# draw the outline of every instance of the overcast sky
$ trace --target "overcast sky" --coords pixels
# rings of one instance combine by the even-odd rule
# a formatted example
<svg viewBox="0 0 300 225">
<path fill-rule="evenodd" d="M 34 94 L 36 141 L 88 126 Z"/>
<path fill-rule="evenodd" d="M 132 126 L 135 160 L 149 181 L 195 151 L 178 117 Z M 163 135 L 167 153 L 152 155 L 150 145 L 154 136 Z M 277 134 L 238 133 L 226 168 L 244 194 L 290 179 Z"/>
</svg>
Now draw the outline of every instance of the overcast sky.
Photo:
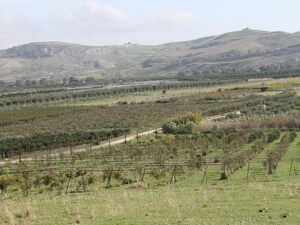
<svg viewBox="0 0 300 225">
<path fill-rule="evenodd" d="M 6 48 L 23 43 L 38 41 L 61 41 L 92 45 L 100 45 L 121 44 L 128 42 L 143 44 L 156 44 L 175 41 L 189 40 L 241 29 L 248 27 L 255 29 L 275 31 L 279 30 L 290 32 L 300 31 L 300 0 L 295 0 L 0 0 L 0 49 Z"/>
</svg>

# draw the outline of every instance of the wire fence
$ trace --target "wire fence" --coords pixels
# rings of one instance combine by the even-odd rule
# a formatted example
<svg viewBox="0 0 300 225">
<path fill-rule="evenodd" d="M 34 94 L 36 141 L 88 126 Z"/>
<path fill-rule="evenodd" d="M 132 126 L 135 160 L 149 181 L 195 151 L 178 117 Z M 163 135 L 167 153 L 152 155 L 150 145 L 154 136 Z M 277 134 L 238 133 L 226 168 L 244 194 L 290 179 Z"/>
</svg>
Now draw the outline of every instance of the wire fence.
<svg viewBox="0 0 300 225">
<path fill-rule="evenodd" d="M 76 160 L 71 163 L 64 161 L 58 163 L 53 160 L 45 163 L 40 160 L 33 161 L 27 164 L 22 163 L 10 165 L 0 170 L 0 193 L 4 193 L 9 185 L 14 186 L 18 186 L 25 196 L 45 188 L 60 193 L 82 192 L 86 191 L 88 186 L 96 183 L 101 188 L 107 189 L 124 185 L 133 185 L 130 187 L 154 187 L 158 185 L 175 184 L 176 182 L 176 187 L 185 187 L 197 185 L 201 186 L 205 185 L 214 184 L 217 182 L 235 182 L 240 183 L 244 181 L 251 181 L 260 182 L 278 180 L 285 180 L 299 178 L 300 174 L 300 158 L 283 158 L 271 174 L 264 164 L 256 161 L 250 162 L 239 168 L 229 168 L 221 162 L 210 162 L 192 163 L 184 160 L 180 161 L 165 163 L 142 162 L 138 163 L 130 162 L 123 162 L 92 165 L 88 165 L 76 164 Z"/>
<path fill-rule="evenodd" d="M 0 176 L 11 174 L 17 175 L 23 173 L 40 174 L 53 172 L 62 173 L 67 173 L 71 171 L 92 172 L 127 172 L 138 173 L 142 170 L 146 176 L 146 174 L 153 174 L 153 170 L 157 169 L 166 172 L 166 176 L 170 175 L 175 176 L 186 176 L 190 175 L 203 176 L 203 180 L 207 183 L 208 181 L 225 180 L 265 180 L 281 178 L 300 176 L 300 158 L 283 158 L 278 165 L 272 170 L 272 174 L 270 174 L 268 169 L 264 162 L 265 158 L 255 158 L 255 162 L 250 161 L 240 168 L 234 168 L 227 166 L 222 162 L 208 161 L 198 161 L 192 162 L 189 160 L 180 160 L 169 162 L 160 163 L 146 162 L 135 162 L 129 161 L 125 162 L 115 161 L 108 161 L 104 163 L 101 161 L 96 160 L 93 162 L 88 160 L 87 165 L 80 161 L 76 162 L 76 160 L 70 158 L 68 159 L 60 160 L 56 159 L 46 160 L 33 160 L 29 162 L 9 165 L 0 173 Z M 232 161 L 233 164 L 236 161 Z"/>
</svg>

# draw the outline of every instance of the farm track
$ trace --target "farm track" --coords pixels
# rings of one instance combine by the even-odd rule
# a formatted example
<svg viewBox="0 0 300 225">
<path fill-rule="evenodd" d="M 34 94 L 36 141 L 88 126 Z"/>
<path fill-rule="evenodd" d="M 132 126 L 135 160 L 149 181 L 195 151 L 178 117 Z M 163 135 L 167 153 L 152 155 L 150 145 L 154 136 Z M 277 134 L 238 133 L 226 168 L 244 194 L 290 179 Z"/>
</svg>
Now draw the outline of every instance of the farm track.
<svg viewBox="0 0 300 225">
<path fill-rule="evenodd" d="M 91 150 L 95 150 L 106 147 L 121 144 L 130 141 L 131 141 L 137 138 L 137 137 L 136 133 L 135 135 L 131 135 L 126 137 L 120 137 L 114 140 L 104 142 L 98 145 L 94 146 L 93 146 Z M 146 136 L 155 133 L 156 131 L 161 132 L 163 128 L 158 128 L 156 129 L 152 129 L 138 134 L 139 137 Z M 20 161 L 19 159 L 7 159 L 4 161 L 0 161 L 0 167 L 9 164 L 9 163 L 14 164 L 19 163 Z M 206 117 L 205 116 L 204 121 L 209 122 L 211 122 L 217 119 L 220 119 L 225 117 L 225 115 L 215 115 L 213 116 Z M 51 157 L 56 157 L 60 155 L 61 154 L 70 154 L 70 150 L 63 150 L 65 151 L 61 151 L 54 153 L 50 153 Z M 27 157 L 22 158 L 21 157 L 21 162 L 24 162 L 33 161 L 36 157 L 29 156 Z M 74 153 L 78 153 L 88 151 L 87 148 L 80 148 L 78 149 L 73 149 L 72 152 Z M 257 129 L 252 129 L 250 130 L 256 131 L 267 130 L 263 128 L 255 128 Z M 291 129 L 286 129 L 282 128 L 278 130 L 284 131 L 288 131 Z M 48 152 L 47 154 L 39 155 L 39 157 L 49 156 Z M 249 130 L 247 129 L 239 129 L 239 131 L 245 130 Z M 299 127 L 293 130 L 295 130 L 299 131 Z M 236 112 L 240 112 L 238 111 L 234 111 L 233 113 Z"/>
<path fill-rule="evenodd" d="M 106 147 L 120 144 L 124 143 L 128 141 L 131 141 L 137 138 L 137 135 L 129 135 L 131 136 L 119 138 L 115 140 L 109 141 L 103 143 L 92 147 L 92 150 L 96 150 L 101 148 L 105 148 Z M 143 132 L 138 134 L 138 137 L 141 137 L 146 136 L 152 134 L 156 132 L 160 132 L 163 130 L 160 128 L 156 128 L 158 129 L 154 129 Z M 7 164 L 15 164 L 20 162 L 20 160 L 18 159 L 13 159 L 15 160 L 0 161 L 0 166 L 4 166 Z M 68 154 L 71 152 L 69 151 L 63 151 L 65 152 L 53 153 L 52 152 L 51 157 L 55 157 L 60 155 L 61 154 Z M 78 153 L 87 151 L 87 149 L 85 148 L 82 148 L 78 149 L 72 150 L 73 153 Z M 27 157 L 25 158 L 21 158 L 21 162 L 25 162 L 32 161 L 35 159 L 32 157 Z M 49 156 L 49 154 L 45 154 L 41 156 Z"/>
<path fill-rule="evenodd" d="M 94 150 L 110 146 L 121 144 L 136 139 L 137 135 L 131 135 L 125 138 L 126 137 L 120 137 L 115 140 L 109 141 L 107 141 L 98 145 L 92 147 L 92 150 Z M 156 129 L 152 129 L 138 134 L 139 137 L 146 136 L 155 133 L 156 131 L 161 132 L 163 128 L 158 128 Z M 0 161 L 0 167 L 9 164 L 15 164 L 20 162 L 20 159 L 8 159 L 4 161 Z M 225 116 L 221 115 L 214 115 L 216 116 L 212 116 L 204 118 L 207 121 L 212 121 L 216 119 L 222 118 Z M 62 151 L 57 153 L 55 153 L 50 154 L 51 156 L 52 157 L 56 157 L 60 155 L 61 154 L 70 154 L 70 150 L 66 151 Z M 26 162 L 33 161 L 35 157 L 31 157 L 27 157 L 21 158 L 21 162 Z M 75 149 L 71 151 L 74 153 L 78 153 L 87 151 L 87 149 L 85 148 L 81 148 L 79 149 Z M 41 155 L 42 157 L 45 156 L 49 156 L 49 154 L 43 154 L 45 155 Z"/>
</svg>

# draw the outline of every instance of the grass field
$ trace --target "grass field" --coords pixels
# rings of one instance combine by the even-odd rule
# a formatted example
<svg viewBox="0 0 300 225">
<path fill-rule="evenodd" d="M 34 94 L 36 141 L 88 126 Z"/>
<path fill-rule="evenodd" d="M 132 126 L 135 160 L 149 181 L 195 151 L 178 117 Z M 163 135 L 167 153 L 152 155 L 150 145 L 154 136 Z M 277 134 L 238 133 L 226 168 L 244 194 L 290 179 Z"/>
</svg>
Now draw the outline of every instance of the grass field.
<svg viewBox="0 0 300 225">
<path fill-rule="evenodd" d="M 147 190 L 139 189 L 121 189 L 106 190 L 102 189 L 91 192 L 79 194 L 72 194 L 65 196 L 43 195 L 15 200 L 4 200 L 0 205 L 0 221 L 4 224 L 40 224 L 59 225 L 72 224 L 135 225 L 150 225 L 189 224 L 193 225 L 206 224 L 276 224 L 284 224 L 295 225 L 299 224 L 300 218 L 299 212 L 300 208 L 300 184 L 299 180 L 280 182 L 218 183 L 214 185 L 204 186 L 197 184 L 181 182 L 176 184 Z"/>
<path fill-rule="evenodd" d="M 284 177 L 284 175 L 288 174 L 292 177 L 298 174 L 299 168 L 300 170 L 299 164 L 300 166 L 300 134 L 298 133 L 297 139 L 289 146 L 288 150 L 284 156 L 281 161 L 278 165 L 277 169 L 276 174 L 278 177 Z"/>
</svg>

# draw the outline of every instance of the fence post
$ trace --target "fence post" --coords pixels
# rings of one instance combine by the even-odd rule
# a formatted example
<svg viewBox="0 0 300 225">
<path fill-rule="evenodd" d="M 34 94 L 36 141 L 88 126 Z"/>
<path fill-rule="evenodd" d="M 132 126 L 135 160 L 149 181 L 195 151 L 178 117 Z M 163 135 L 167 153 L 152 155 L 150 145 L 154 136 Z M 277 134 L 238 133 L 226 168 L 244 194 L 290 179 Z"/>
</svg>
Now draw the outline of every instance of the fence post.
<svg viewBox="0 0 300 225">
<path fill-rule="evenodd" d="M 139 135 L 138 130 L 136 136 L 137 141 L 139 141 Z"/>
<path fill-rule="evenodd" d="M 68 174 L 68 179 L 65 193 L 66 195 L 68 193 L 71 181 L 72 177 L 72 174 L 70 170 Z"/>
<path fill-rule="evenodd" d="M 127 142 L 127 134 L 125 132 L 125 145 Z"/>
<path fill-rule="evenodd" d="M 171 183 L 172 183 L 174 179 L 174 182 L 178 182 L 176 180 L 176 170 L 177 168 L 175 164 L 174 168 L 170 182 Z"/>
<path fill-rule="evenodd" d="M 208 167 L 206 166 L 204 171 L 203 178 L 202 177 L 201 185 L 203 185 L 205 179 L 207 185 L 207 171 Z"/>
<path fill-rule="evenodd" d="M 289 178 L 291 176 L 291 172 L 293 167 L 293 161 L 295 160 L 291 160 L 291 162 L 289 172 Z"/>
<path fill-rule="evenodd" d="M 141 182 L 145 181 L 144 180 L 144 177 L 146 172 L 146 168 L 143 168 L 143 174 L 142 172 Z"/>
<path fill-rule="evenodd" d="M 72 154 L 73 152 L 72 148 L 72 145 L 71 142 L 69 147 L 70 155 L 70 156 L 74 155 Z"/>
<path fill-rule="evenodd" d="M 21 163 L 22 162 L 21 157 L 21 150 L 20 148 L 18 152 L 19 154 L 18 153 L 19 159 L 19 163 Z"/>
<path fill-rule="evenodd" d="M 247 181 L 249 177 L 250 165 L 250 161 L 248 162 L 247 175 Z"/>
<path fill-rule="evenodd" d="M 109 176 L 106 184 L 105 189 L 109 188 L 112 175 L 113 171 L 112 169 L 109 174 Z"/>
</svg>

